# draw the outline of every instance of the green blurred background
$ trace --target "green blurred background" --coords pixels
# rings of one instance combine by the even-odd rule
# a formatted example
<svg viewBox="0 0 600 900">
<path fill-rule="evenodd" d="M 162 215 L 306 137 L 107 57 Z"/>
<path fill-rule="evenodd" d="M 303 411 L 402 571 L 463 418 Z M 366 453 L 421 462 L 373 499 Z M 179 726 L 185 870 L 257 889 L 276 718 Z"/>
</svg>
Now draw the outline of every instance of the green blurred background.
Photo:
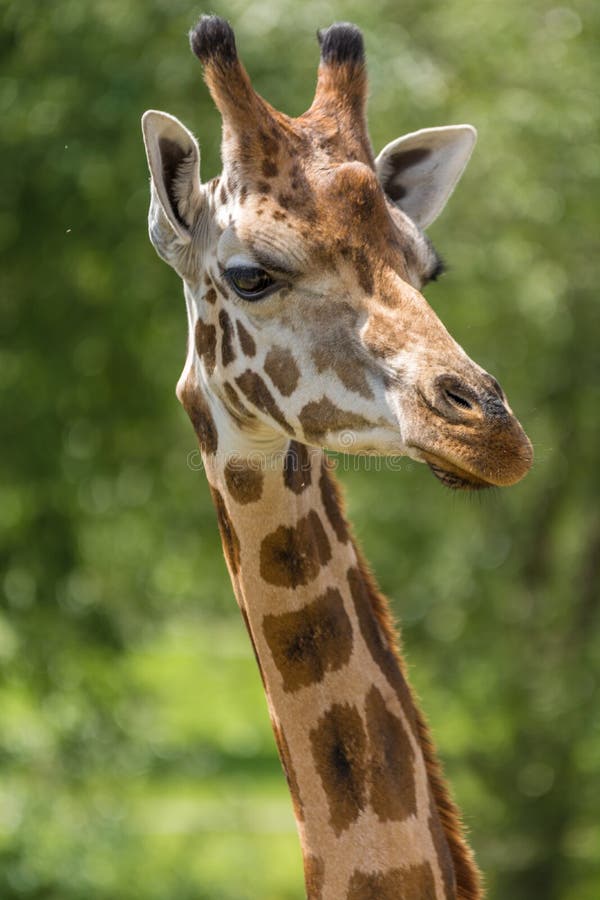
<svg viewBox="0 0 600 900">
<path fill-rule="evenodd" d="M 451 271 L 426 294 L 460 344 L 501 381 L 536 447 L 536 466 L 521 486 L 473 500 L 446 492 L 423 467 L 408 462 L 401 472 L 342 472 L 358 533 L 401 622 L 413 679 L 427 712 L 494 900 L 596 900 L 600 895 L 600 709 L 599 312 L 598 281 L 600 5 L 594 0 L 559 5 L 545 0 L 373 0 L 368 1 L 225 0 L 210 11 L 184 0 L 5 0 L 1 5 L 1 362 L 2 418 L 0 680 L 0 896 L 5 900 L 257 900 L 299 900 L 303 895 L 298 842 L 255 665 L 228 582 L 204 476 L 187 462 L 195 447 L 193 432 L 173 393 L 185 353 L 186 325 L 180 281 L 155 255 L 146 236 L 148 177 L 138 121 L 146 107 L 162 108 L 180 117 L 200 138 L 204 181 L 219 172 L 219 123 L 185 34 L 200 12 L 215 11 L 231 19 L 256 88 L 283 111 L 297 115 L 311 103 L 318 56 L 314 30 L 335 20 L 352 20 L 364 28 L 370 71 L 370 123 L 375 148 L 419 127 L 470 121 L 479 129 L 479 144 L 466 176 L 431 234 Z"/>
</svg>

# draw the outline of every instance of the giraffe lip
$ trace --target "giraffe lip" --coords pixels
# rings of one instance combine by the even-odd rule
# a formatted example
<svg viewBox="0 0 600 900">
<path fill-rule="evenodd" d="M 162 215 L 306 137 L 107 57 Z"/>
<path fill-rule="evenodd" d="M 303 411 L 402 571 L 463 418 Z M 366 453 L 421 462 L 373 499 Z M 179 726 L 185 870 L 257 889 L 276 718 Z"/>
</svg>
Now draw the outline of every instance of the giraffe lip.
<svg viewBox="0 0 600 900">
<path fill-rule="evenodd" d="M 490 483 L 479 479 L 453 466 L 452 469 L 442 467 L 427 460 L 428 466 L 436 478 L 444 485 L 454 490 L 481 490 L 493 487 Z"/>
<path fill-rule="evenodd" d="M 416 446 L 421 459 L 426 463 L 436 478 L 444 485 L 454 490 L 481 490 L 493 487 L 492 483 L 464 469 L 453 462 Z"/>
</svg>

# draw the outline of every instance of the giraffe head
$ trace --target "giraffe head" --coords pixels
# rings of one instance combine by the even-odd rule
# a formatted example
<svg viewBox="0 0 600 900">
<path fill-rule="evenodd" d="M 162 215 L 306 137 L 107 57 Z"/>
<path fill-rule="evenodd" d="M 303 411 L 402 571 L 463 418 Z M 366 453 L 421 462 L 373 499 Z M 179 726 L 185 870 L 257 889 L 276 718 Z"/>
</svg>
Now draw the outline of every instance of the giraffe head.
<svg viewBox="0 0 600 900">
<path fill-rule="evenodd" d="M 423 130 L 392 141 L 374 159 L 365 120 L 366 83 L 362 35 L 353 25 L 335 25 L 320 34 L 321 56 L 315 98 L 309 110 L 295 120 L 275 110 L 255 92 L 240 61 L 230 25 L 216 17 L 203 17 L 191 34 L 192 49 L 204 65 L 206 82 L 223 119 L 222 175 L 203 185 L 199 177 L 199 147 L 193 135 L 171 115 L 149 110 L 142 121 L 151 178 L 150 237 L 157 251 L 183 278 L 190 329 L 188 357 L 177 391 L 207 452 L 242 453 L 285 445 L 291 439 L 336 450 L 410 456 L 427 463 L 442 482 L 457 489 L 513 484 L 526 473 L 532 462 L 532 447 L 495 379 L 473 362 L 449 334 L 419 291 L 442 270 L 440 260 L 424 231 L 441 211 L 466 165 L 477 135 L 468 125 Z"/>
</svg>

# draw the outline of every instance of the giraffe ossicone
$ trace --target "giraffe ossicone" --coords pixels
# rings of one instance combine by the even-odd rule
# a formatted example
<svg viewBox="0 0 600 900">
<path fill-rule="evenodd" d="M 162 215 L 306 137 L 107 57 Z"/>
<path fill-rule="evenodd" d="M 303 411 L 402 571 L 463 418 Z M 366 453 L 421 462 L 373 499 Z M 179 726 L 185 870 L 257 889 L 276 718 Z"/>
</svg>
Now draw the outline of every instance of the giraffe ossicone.
<svg viewBox="0 0 600 900">
<path fill-rule="evenodd" d="M 223 119 L 222 174 L 204 185 L 199 176 L 200 151 L 193 135 L 171 115 L 151 110 L 143 116 L 143 133 L 151 175 L 150 238 L 159 254 L 183 279 L 189 326 L 188 354 L 176 391 L 198 435 L 234 590 L 256 654 L 279 752 L 292 796 L 303 852 L 307 893 L 310 900 L 387 900 L 473 900 L 482 896 L 479 876 L 440 770 L 425 721 L 412 696 L 387 608 L 351 535 L 324 450 L 412 457 L 424 463 L 448 487 L 467 490 L 516 483 L 532 465 L 532 448 L 497 382 L 464 353 L 423 298 L 422 287 L 441 272 L 441 260 L 423 231 L 441 211 L 468 162 L 477 135 L 468 124 L 422 130 L 394 140 L 374 158 L 365 119 L 366 79 L 362 34 L 355 26 L 339 23 L 319 33 L 321 56 L 314 100 L 307 112 L 295 119 L 277 111 L 255 92 L 238 56 L 232 27 L 216 16 L 206 16 L 191 32 L 191 48 L 204 65 L 206 82 Z"/>
</svg>

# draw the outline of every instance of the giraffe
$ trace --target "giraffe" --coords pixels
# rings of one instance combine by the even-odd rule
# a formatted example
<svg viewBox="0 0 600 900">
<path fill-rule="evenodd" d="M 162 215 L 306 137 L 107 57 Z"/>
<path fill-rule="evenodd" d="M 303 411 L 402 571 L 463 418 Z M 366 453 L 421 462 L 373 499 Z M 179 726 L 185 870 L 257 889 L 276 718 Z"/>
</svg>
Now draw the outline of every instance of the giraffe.
<svg viewBox="0 0 600 900">
<path fill-rule="evenodd" d="M 410 457 L 425 463 L 445 486 L 465 491 L 520 481 L 532 464 L 532 447 L 496 381 L 468 357 L 443 326 L 420 291 L 441 273 L 441 260 L 424 231 L 444 207 L 472 152 L 476 130 L 466 125 L 427 129 L 395 139 L 374 158 L 365 119 L 366 76 L 362 34 L 354 25 L 336 24 L 318 34 L 321 54 L 314 102 L 306 113 L 294 119 L 275 110 L 255 92 L 239 58 L 231 26 L 216 16 L 203 16 L 189 37 L 223 121 L 222 174 L 203 185 L 199 179 L 199 144 L 174 116 L 151 110 L 143 115 L 143 133 L 151 177 L 150 238 L 157 252 L 183 279 L 189 327 L 187 358 L 176 391 L 198 437 L 233 588 L 258 662 L 280 758 L 290 791 L 302 849 L 308 900 L 474 900 L 483 896 L 480 876 L 435 754 L 428 727 L 410 689 L 390 612 L 352 535 L 325 450 Z"/>
</svg>

